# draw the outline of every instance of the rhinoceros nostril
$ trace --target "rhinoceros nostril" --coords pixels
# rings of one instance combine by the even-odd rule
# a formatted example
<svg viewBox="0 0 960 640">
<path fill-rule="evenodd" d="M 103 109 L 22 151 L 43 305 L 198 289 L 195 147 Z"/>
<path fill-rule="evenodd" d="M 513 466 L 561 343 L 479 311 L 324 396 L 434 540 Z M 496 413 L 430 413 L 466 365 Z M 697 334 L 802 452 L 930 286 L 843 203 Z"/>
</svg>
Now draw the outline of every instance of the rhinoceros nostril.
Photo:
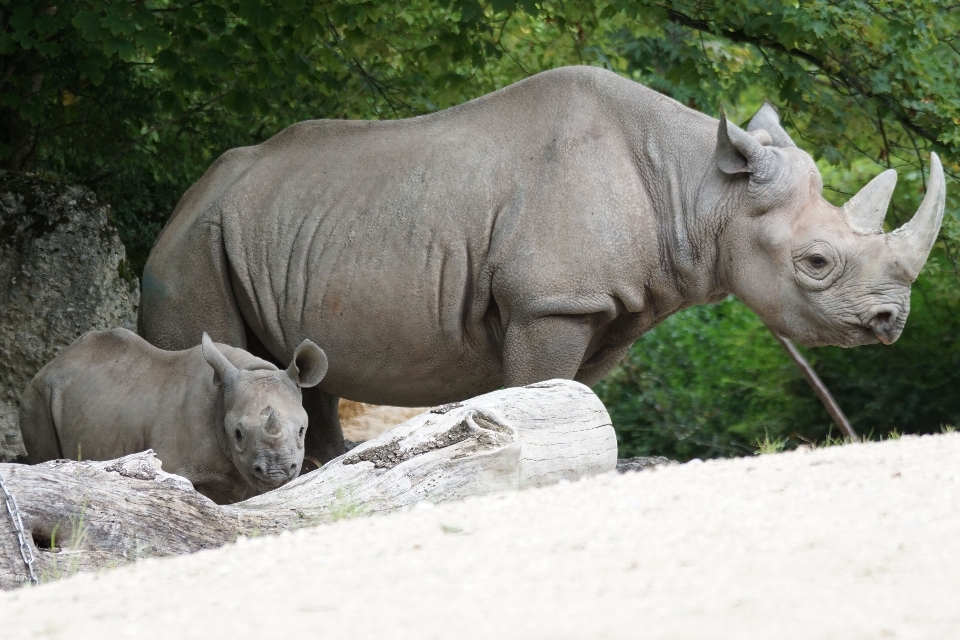
<svg viewBox="0 0 960 640">
<path fill-rule="evenodd" d="M 896 311 L 893 310 L 889 311 L 877 311 L 868 322 L 866 326 L 881 343 L 888 345 L 895 342 L 900 332 L 896 322 L 897 318 Z"/>
<path fill-rule="evenodd" d="M 259 465 L 254 465 L 253 469 L 255 473 L 262 476 L 264 473 L 263 468 Z"/>
</svg>

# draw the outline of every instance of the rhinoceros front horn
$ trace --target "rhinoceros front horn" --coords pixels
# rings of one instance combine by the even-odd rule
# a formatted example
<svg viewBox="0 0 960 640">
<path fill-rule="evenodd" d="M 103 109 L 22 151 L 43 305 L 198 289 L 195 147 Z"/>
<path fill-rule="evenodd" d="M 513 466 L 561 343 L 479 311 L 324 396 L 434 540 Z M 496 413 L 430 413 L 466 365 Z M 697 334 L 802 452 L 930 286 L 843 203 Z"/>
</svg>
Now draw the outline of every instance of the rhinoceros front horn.
<svg viewBox="0 0 960 640">
<path fill-rule="evenodd" d="M 848 224 L 855 230 L 861 233 L 872 234 L 881 233 L 884 220 L 897 180 L 896 170 L 888 169 L 872 180 L 847 202 L 843 208 Z"/>
<path fill-rule="evenodd" d="M 936 154 L 931 152 L 930 177 L 925 197 L 914 217 L 906 224 L 890 234 L 891 246 L 899 262 L 908 272 L 912 279 L 916 279 L 926 260 L 939 233 L 945 206 L 945 182 L 942 166 Z"/>
<path fill-rule="evenodd" d="M 272 410 L 265 425 L 264 430 L 268 435 L 275 436 L 281 434 L 281 421 L 276 411 Z"/>
</svg>

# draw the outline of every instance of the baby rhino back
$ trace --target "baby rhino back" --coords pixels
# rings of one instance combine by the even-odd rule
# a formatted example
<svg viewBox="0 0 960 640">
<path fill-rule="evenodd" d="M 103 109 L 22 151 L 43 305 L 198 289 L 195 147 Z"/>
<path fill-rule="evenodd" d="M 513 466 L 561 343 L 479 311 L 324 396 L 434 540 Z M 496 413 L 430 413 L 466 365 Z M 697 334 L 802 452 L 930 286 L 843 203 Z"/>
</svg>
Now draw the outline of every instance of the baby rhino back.
<svg viewBox="0 0 960 640">
<path fill-rule="evenodd" d="M 309 340 L 299 347 L 290 368 L 284 372 L 240 349 L 215 344 L 205 335 L 203 345 L 179 352 L 161 351 L 128 330 L 87 333 L 41 370 L 23 393 L 20 422 L 29 459 L 33 463 L 64 457 L 105 460 L 153 448 L 166 471 L 187 477 L 200 492 L 220 503 L 234 502 L 279 486 L 296 476 L 302 462 L 305 418 L 299 386 L 320 382 L 327 367 L 324 353 Z"/>
<path fill-rule="evenodd" d="M 130 331 L 117 330 L 87 333 L 65 349 L 39 372 L 24 391 L 20 414 L 21 429 L 30 461 L 35 463 L 58 458 L 109 459 L 151 448 L 151 432 L 178 418 L 185 406 L 200 414 L 214 404 L 213 389 L 201 381 L 198 368 L 186 366 L 190 352 L 165 352 L 153 347 Z"/>
</svg>

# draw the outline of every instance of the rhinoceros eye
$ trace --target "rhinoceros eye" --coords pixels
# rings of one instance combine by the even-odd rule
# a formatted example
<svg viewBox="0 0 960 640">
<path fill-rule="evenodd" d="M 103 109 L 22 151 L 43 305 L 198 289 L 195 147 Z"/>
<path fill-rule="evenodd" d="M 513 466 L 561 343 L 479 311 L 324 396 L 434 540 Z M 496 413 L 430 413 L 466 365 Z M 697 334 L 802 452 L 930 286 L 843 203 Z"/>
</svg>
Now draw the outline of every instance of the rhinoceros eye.
<svg viewBox="0 0 960 640">
<path fill-rule="evenodd" d="M 796 275 L 800 285 L 806 289 L 822 291 L 830 286 L 839 278 L 843 271 L 844 263 L 843 255 L 831 244 L 822 240 L 816 240 L 804 246 L 800 247 L 793 252 L 793 258 L 795 262 Z"/>
<path fill-rule="evenodd" d="M 303 437 L 304 433 L 305 433 L 305 429 L 304 427 L 300 427 L 298 434 L 299 437 Z"/>
</svg>

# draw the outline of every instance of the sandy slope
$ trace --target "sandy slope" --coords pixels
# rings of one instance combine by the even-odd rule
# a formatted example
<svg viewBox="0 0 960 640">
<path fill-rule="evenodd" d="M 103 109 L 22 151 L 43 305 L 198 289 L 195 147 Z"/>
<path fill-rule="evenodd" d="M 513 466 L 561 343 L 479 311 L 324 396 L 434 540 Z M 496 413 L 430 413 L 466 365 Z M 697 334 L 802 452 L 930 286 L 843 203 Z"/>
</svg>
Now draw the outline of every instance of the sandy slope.
<svg viewBox="0 0 960 640">
<path fill-rule="evenodd" d="M 244 540 L 227 548 L 174 559 L 144 561 L 138 565 L 0 595 L 0 637 L 107 638 L 431 638 L 759 638 L 924 638 L 960 638 L 960 434 L 661 468 L 622 476 L 608 475 L 549 488 L 480 498 L 385 516 L 352 520 L 273 538 Z"/>
</svg>

